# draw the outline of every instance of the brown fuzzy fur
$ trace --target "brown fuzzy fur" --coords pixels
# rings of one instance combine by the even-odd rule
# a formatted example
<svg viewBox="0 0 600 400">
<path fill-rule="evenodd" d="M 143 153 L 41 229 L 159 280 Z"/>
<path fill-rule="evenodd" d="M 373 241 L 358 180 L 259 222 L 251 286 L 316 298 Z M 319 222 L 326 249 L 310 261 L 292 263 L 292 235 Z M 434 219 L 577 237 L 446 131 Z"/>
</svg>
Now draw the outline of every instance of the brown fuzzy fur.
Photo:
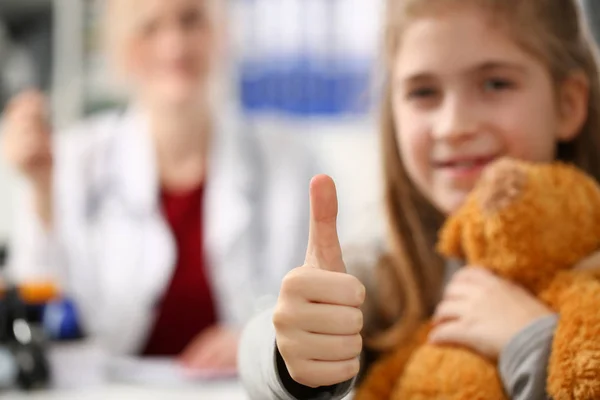
<svg viewBox="0 0 600 400">
<path fill-rule="evenodd" d="M 561 316 L 555 334 L 548 372 L 547 391 L 551 398 L 558 400 L 600 400 L 600 275 L 597 269 L 575 271 L 572 267 L 600 249 L 600 188 L 595 181 L 574 167 L 559 163 L 539 164 L 503 159 L 490 166 L 463 206 L 444 224 L 437 247 L 444 256 L 464 259 L 468 265 L 484 266 L 500 276 L 517 283 L 530 291 Z M 507 400 L 495 364 L 466 349 L 447 346 L 439 347 L 424 343 L 428 329 L 425 325 L 408 344 L 400 345 L 394 353 L 376 363 L 357 392 L 356 400 L 443 400 Z"/>
</svg>

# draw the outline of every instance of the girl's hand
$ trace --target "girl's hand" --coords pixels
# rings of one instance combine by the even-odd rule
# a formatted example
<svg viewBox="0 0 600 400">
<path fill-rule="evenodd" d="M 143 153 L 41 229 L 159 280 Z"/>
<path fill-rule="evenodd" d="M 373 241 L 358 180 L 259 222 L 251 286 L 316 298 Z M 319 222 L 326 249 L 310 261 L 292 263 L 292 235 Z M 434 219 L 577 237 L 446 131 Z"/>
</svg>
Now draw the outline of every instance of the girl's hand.
<svg viewBox="0 0 600 400">
<path fill-rule="evenodd" d="M 187 347 L 180 356 L 180 362 L 186 367 L 193 370 L 229 370 L 237 368 L 237 352 L 239 340 L 239 333 L 229 328 L 218 325 L 207 329 L 199 334 Z"/>
<path fill-rule="evenodd" d="M 0 146 L 1 154 L 8 164 L 23 175 L 31 186 L 33 197 L 33 202 L 37 215 L 45 228 L 50 229 L 52 225 L 52 194 L 53 154 L 51 136 L 51 128 L 49 118 L 49 111 L 46 105 L 46 100 L 42 94 L 36 91 L 28 91 L 18 95 L 10 101 L 4 113 L 4 121 L 0 137 L 2 142 Z"/>
<path fill-rule="evenodd" d="M 336 190 L 333 182 L 329 177 L 320 176 L 312 180 L 310 192 L 311 211 L 310 230 L 305 265 L 292 271 L 284 278 L 273 318 L 277 346 L 292 379 L 299 384 L 313 388 L 345 382 L 358 374 L 360 366 L 359 357 L 362 350 L 362 339 L 360 333 L 363 327 L 363 317 L 360 307 L 365 297 L 365 289 L 358 279 L 346 273 L 336 228 L 336 220 L 338 207 Z"/>
<path fill-rule="evenodd" d="M 465 346 L 490 359 L 496 361 L 504 348 L 512 338 L 534 321 L 545 316 L 552 314 L 552 311 L 537 299 L 520 287 L 502 279 L 496 276 L 489 271 L 481 268 L 464 268 L 458 272 L 447 287 L 445 294 L 434 315 L 433 320 L 435 327 L 430 336 L 430 342 L 438 344 L 452 344 Z"/>
</svg>

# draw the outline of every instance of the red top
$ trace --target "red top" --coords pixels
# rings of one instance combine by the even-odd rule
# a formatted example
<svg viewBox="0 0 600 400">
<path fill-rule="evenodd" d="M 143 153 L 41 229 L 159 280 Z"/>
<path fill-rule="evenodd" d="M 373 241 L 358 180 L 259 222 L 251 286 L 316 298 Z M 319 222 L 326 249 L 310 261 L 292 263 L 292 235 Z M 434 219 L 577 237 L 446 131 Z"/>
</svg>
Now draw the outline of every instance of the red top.
<svg viewBox="0 0 600 400">
<path fill-rule="evenodd" d="M 202 215 L 203 186 L 184 193 L 161 193 L 161 203 L 164 214 L 174 237 L 177 249 L 177 262 L 168 288 L 157 308 L 158 315 L 142 355 L 152 356 L 172 356 L 180 354 L 196 335 L 217 322 L 217 317 L 206 269 L 206 261 L 203 244 Z"/>
</svg>

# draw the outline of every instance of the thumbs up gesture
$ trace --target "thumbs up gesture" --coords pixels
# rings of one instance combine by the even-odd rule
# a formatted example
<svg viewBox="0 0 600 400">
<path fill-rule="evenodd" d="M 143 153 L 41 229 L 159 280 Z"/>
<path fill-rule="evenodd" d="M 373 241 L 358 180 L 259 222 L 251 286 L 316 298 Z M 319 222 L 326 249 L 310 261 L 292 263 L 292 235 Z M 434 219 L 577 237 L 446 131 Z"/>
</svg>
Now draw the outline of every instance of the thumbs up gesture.
<svg viewBox="0 0 600 400">
<path fill-rule="evenodd" d="M 314 178 L 311 183 L 310 194 L 311 214 L 309 240 L 306 257 L 305 265 L 292 271 L 284 278 L 273 319 L 276 332 L 277 345 L 292 378 L 300 384 L 314 388 L 342 383 L 356 376 L 359 371 L 359 356 L 362 350 L 362 341 L 360 333 L 363 326 L 363 315 L 359 308 L 365 300 L 365 288 L 358 279 L 346 273 L 336 227 L 338 205 L 335 185 L 331 178 L 322 175 Z"/>
</svg>

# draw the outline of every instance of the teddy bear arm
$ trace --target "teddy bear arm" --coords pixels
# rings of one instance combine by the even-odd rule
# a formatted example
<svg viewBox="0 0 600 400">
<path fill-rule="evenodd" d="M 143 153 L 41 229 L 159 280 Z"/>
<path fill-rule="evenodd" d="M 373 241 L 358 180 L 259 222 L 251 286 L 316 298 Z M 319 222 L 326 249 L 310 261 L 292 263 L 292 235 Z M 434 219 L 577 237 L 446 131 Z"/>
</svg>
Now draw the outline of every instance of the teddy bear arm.
<svg viewBox="0 0 600 400">
<path fill-rule="evenodd" d="M 554 300 L 558 303 L 556 308 L 560 316 L 553 342 L 552 351 L 548 368 L 548 393 L 553 399 L 578 400 L 600 399 L 600 313 L 598 309 L 600 305 L 600 282 L 589 274 L 574 274 L 562 275 L 561 282 L 554 286 L 561 289 L 554 292 Z"/>
</svg>

